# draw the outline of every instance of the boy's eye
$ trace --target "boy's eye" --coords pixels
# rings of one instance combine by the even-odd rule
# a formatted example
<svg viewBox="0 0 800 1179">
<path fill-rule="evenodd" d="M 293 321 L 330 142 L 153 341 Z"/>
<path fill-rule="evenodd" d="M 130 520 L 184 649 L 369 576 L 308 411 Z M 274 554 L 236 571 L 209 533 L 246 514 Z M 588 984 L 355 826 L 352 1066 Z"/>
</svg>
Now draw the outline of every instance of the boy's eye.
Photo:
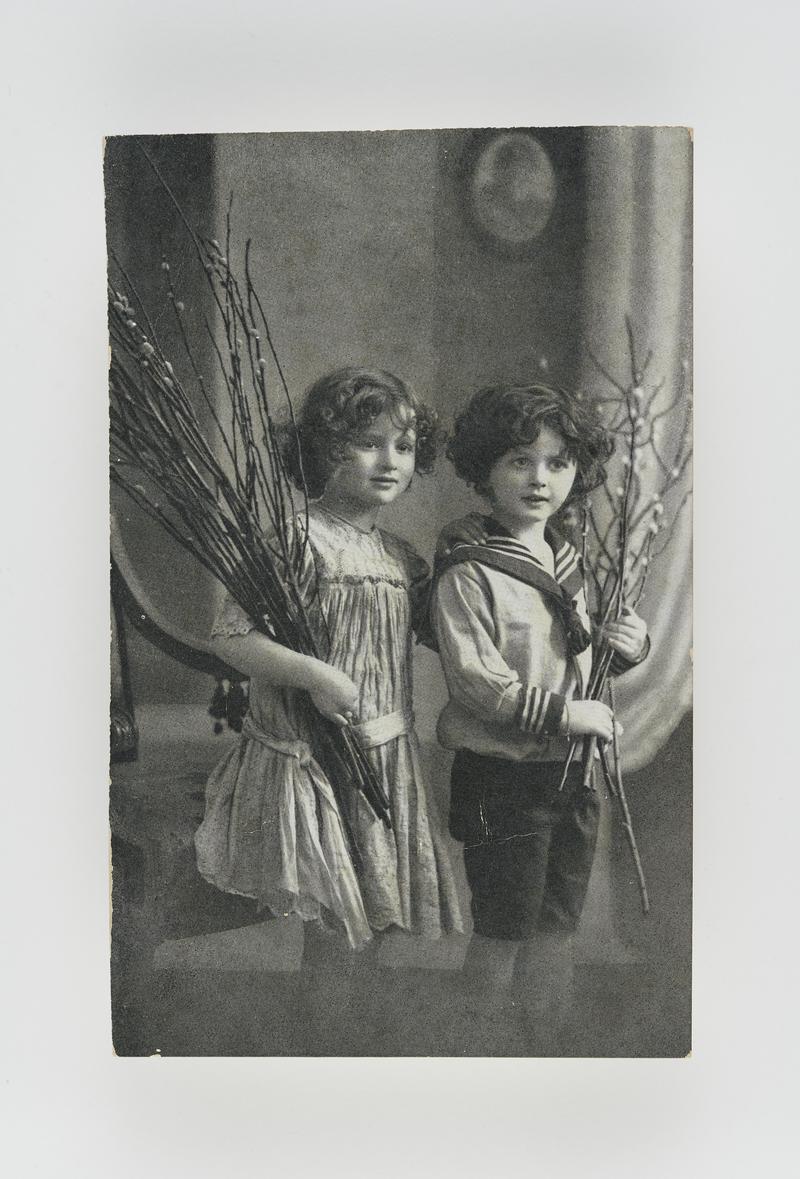
<svg viewBox="0 0 800 1179">
<path fill-rule="evenodd" d="M 513 460 L 513 465 L 519 468 L 523 468 L 528 465 L 528 460 L 524 457 L 520 456 Z"/>
</svg>

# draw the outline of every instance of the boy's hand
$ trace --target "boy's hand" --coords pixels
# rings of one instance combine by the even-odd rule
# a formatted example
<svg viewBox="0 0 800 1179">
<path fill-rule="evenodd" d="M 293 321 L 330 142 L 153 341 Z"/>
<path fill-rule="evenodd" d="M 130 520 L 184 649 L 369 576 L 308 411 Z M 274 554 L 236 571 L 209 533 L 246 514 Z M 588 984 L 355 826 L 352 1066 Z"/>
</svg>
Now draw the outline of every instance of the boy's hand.
<svg viewBox="0 0 800 1179">
<path fill-rule="evenodd" d="M 613 714 L 610 708 L 602 701 L 584 700 L 570 700 L 567 705 L 569 717 L 569 732 L 571 736 L 596 736 L 600 739 L 607 742 L 612 740 L 615 726 Z M 566 717 L 561 729 L 567 732 Z M 622 727 L 616 723 L 617 734 L 622 732 Z"/>
<path fill-rule="evenodd" d="M 445 526 L 440 533 L 436 545 L 435 558 L 438 562 L 449 556 L 452 549 L 457 543 L 480 544 L 486 540 L 487 534 L 483 518 L 479 513 L 472 513 Z"/>
<path fill-rule="evenodd" d="M 344 727 L 353 722 L 358 702 L 358 690 L 354 682 L 345 674 L 329 665 L 321 664 L 317 674 L 315 686 L 309 690 L 312 701 L 319 712 L 340 727 Z"/>
<path fill-rule="evenodd" d="M 636 662 L 643 654 L 647 638 L 647 626 L 644 620 L 640 617 L 629 607 L 625 606 L 622 610 L 622 614 L 619 620 L 608 623 L 603 627 L 603 633 L 612 649 L 632 662 Z"/>
</svg>

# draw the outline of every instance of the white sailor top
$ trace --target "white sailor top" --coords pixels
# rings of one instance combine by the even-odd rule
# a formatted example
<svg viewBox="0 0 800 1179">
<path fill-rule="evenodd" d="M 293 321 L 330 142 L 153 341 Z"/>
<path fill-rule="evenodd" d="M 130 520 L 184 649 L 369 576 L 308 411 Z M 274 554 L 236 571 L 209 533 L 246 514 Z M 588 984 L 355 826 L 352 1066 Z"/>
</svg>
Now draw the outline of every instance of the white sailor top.
<svg viewBox="0 0 800 1179">
<path fill-rule="evenodd" d="M 447 749 L 465 749 L 510 760 L 553 761 L 565 758 L 569 742 L 558 733 L 567 699 L 582 695 L 591 670 L 590 624 L 578 554 L 572 545 L 548 527 L 545 536 L 554 553 L 555 578 L 551 577 L 527 546 L 511 536 L 494 521 L 488 519 L 489 535 L 483 545 L 457 545 L 439 573 L 432 593 L 431 619 L 438 645 L 450 698 L 439 718 L 437 732 L 440 743 Z"/>
</svg>

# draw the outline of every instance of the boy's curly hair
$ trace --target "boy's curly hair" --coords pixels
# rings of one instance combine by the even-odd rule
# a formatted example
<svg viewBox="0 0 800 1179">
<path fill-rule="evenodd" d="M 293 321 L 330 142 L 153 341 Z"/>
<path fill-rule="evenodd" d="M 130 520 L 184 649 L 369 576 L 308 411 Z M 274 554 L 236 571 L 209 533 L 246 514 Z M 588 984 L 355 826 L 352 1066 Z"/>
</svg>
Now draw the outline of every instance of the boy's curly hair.
<svg viewBox="0 0 800 1179">
<path fill-rule="evenodd" d="M 397 377 L 386 371 L 346 366 L 320 378 L 308 390 L 297 419 L 297 430 L 286 424 L 283 433 L 283 456 L 288 474 L 298 488 L 305 486 L 310 499 L 321 496 L 334 468 L 346 459 L 349 445 L 384 411 L 389 411 L 400 428 L 413 423 L 416 435 L 415 471 L 424 474 L 432 470 L 443 436 L 437 412 L 424 403 Z"/>
<path fill-rule="evenodd" d="M 575 480 L 566 503 L 581 497 L 601 483 L 604 477 L 604 464 L 613 452 L 614 442 L 594 411 L 583 405 L 563 389 L 540 384 L 491 386 L 476 393 L 458 416 L 446 452 L 458 475 L 481 494 L 487 494 L 487 480 L 494 463 L 511 449 L 534 442 L 543 427 L 549 427 L 563 438 L 569 455 L 577 465 Z"/>
</svg>

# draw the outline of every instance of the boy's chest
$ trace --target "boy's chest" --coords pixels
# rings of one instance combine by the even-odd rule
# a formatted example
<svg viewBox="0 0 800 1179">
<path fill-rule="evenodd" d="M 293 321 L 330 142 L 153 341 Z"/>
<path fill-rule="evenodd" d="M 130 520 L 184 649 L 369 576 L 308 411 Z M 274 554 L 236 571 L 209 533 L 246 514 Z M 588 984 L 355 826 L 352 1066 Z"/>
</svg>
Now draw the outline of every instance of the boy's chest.
<svg viewBox="0 0 800 1179">
<path fill-rule="evenodd" d="M 544 683 L 560 682 L 562 677 L 575 671 L 585 683 L 591 666 L 591 648 L 576 657 L 570 653 L 564 625 L 557 611 L 540 590 L 499 573 L 486 570 L 491 596 L 491 610 L 494 628 L 494 642 L 505 662 L 525 680 Z M 588 629 L 590 623 L 583 603 L 580 599 L 576 603 L 579 616 Z"/>
<path fill-rule="evenodd" d="M 526 655 L 546 648 L 566 657 L 567 653 L 566 637 L 563 626 L 543 594 L 535 588 L 502 575 L 490 575 L 489 579 L 491 591 L 491 611 L 495 632 L 495 643 L 504 656 L 515 654 Z"/>
</svg>

